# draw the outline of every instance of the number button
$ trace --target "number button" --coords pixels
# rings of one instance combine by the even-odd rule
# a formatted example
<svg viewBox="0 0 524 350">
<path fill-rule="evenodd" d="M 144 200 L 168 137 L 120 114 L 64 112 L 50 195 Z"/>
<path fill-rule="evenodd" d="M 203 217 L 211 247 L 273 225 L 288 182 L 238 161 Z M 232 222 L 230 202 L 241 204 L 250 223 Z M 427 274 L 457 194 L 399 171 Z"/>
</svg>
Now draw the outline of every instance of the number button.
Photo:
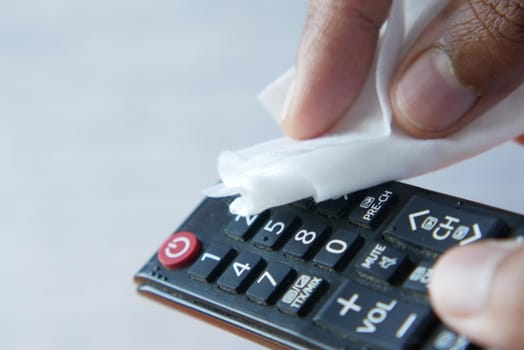
<svg viewBox="0 0 524 350">
<path fill-rule="evenodd" d="M 345 195 L 339 198 L 325 201 L 321 202 L 317 205 L 318 211 L 321 215 L 324 215 L 331 218 L 337 218 L 342 216 L 347 210 L 350 205 L 355 201 L 356 196 L 354 193 L 349 195 Z"/>
<path fill-rule="evenodd" d="M 315 204 L 314 200 L 311 198 L 309 197 L 292 203 L 290 203 L 296 207 L 303 209 L 308 209 L 314 206 Z"/>
<path fill-rule="evenodd" d="M 298 220 L 296 216 L 290 214 L 279 212 L 281 213 L 274 213 L 266 223 L 261 228 L 257 233 L 253 240 L 254 245 L 263 248 L 274 250 L 285 240 L 288 232 L 296 227 Z"/>
<path fill-rule="evenodd" d="M 246 240 L 250 236 L 260 223 L 264 221 L 267 217 L 268 212 L 263 212 L 263 213 L 256 215 L 247 216 L 243 217 L 238 215 L 233 218 L 224 229 L 226 235 L 232 238 L 240 240 Z"/>
<path fill-rule="evenodd" d="M 247 286 L 262 266 L 263 262 L 262 258 L 260 256 L 247 252 L 242 252 L 224 272 L 217 282 L 220 288 L 229 292 L 238 293 L 242 292 Z"/>
<path fill-rule="evenodd" d="M 357 233 L 351 232 L 344 230 L 337 230 L 333 236 L 327 242 L 314 258 L 314 262 L 320 267 L 324 267 L 333 270 L 339 270 L 343 268 L 350 258 L 356 254 L 356 252 L 361 245 L 363 240 Z"/>
<path fill-rule="evenodd" d="M 234 253 L 230 246 L 219 243 L 212 243 L 209 247 L 193 265 L 190 269 L 189 272 L 190 277 L 205 282 L 209 282 L 215 279 L 218 274 L 220 273 L 227 263 L 232 257 Z"/>
<path fill-rule="evenodd" d="M 249 299 L 257 303 L 268 305 L 271 304 L 286 285 L 292 281 L 290 280 L 294 277 L 295 273 L 289 266 L 275 262 L 271 262 L 264 272 L 260 275 L 247 291 L 247 295 Z"/>
<path fill-rule="evenodd" d="M 306 259 L 328 232 L 328 227 L 322 223 L 316 222 L 306 222 L 295 234 L 292 239 L 290 239 L 283 249 L 284 254 L 299 258 L 300 259 Z"/>
</svg>

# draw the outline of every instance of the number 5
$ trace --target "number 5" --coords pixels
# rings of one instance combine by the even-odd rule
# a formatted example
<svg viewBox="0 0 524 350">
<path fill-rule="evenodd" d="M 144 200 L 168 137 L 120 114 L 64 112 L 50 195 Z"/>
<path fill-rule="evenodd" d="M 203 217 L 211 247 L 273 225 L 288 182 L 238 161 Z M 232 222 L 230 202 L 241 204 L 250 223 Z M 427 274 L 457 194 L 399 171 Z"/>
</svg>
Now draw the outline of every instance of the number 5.
<svg viewBox="0 0 524 350">
<path fill-rule="evenodd" d="M 284 231 L 285 227 L 285 224 L 282 222 L 277 222 L 273 223 L 272 219 L 271 221 L 270 219 L 264 227 L 264 230 L 270 232 L 277 234 L 275 235 L 279 235 Z"/>
</svg>

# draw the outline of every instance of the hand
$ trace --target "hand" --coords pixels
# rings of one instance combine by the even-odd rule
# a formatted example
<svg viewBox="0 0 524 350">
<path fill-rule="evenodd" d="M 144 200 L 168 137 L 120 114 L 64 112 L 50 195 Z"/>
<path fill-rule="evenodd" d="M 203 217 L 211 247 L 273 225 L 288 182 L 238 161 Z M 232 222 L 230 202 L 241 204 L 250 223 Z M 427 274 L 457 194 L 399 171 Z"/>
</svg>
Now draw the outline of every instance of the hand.
<svg viewBox="0 0 524 350">
<path fill-rule="evenodd" d="M 524 5 L 523 1 L 451 0 L 447 6 L 422 33 L 405 57 L 394 77 L 390 93 L 395 123 L 414 137 L 431 138 L 447 136 L 457 130 L 501 100 L 524 81 Z M 334 0 L 311 0 L 308 17 L 298 53 L 294 86 L 282 123 L 283 128 L 290 137 L 304 139 L 320 136 L 330 129 L 350 107 L 357 97 L 371 67 L 380 28 L 388 12 L 390 1 Z M 524 245 L 505 243 L 483 242 L 453 250 L 443 255 L 435 265 L 434 278 L 430 288 L 430 297 L 437 314 L 454 329 L 483 345 L 503 349 L 522 349 L 524 342 L 524 297 Z"/>
<path fill-rule="evenodd" d="M 394 76 L 390 95 L 396 123 L 414 137 L 431 138 L 449 135 L 498 102 L 520 85 L 524 78 L 524 9 L 521 1 L 451 0 L 448 5 L 421 34 L 405 57 Z M 294 86 L 282 124 L 287 134 L 293 138 L 304 139 L 315 137 L 327 132 L 349 108 L 358 95 L 372 64 L 379 30 L 389 10 L 390 1 L 330 0 L 311 0 L 307 20 L 298 53 Z"/>
<path fill-rule="evenodd" d="M 511 240 L 499 241 L 491 240 L 453 249 L 442 255 L 435 265 L 430 287 L 430 298 L 435 310 L 442 320 L 460 333 L 465 335 L 479 343 L 497 349 L 522 349 L 524 342 L 523 328 L 524 322 L 524 244 Z"/>
</svg>

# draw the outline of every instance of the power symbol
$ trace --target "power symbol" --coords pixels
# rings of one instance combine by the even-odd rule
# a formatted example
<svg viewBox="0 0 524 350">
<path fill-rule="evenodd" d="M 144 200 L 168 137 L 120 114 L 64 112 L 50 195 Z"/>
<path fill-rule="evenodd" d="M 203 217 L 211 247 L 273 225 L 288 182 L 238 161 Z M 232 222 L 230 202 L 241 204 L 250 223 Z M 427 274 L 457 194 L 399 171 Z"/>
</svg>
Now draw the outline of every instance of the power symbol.
<svg viewBox="0 0 524 350">
<path fill-rule="evenodd" d="M 193 261 L 200 251 L 200 243 L 194 233 L 186 231 L 182 231 L 174 234 L 165 241 L 160 248 L 157 255 L 159 261 L 165 268 L 174 269 L 185 265 Z"/>
</svg>

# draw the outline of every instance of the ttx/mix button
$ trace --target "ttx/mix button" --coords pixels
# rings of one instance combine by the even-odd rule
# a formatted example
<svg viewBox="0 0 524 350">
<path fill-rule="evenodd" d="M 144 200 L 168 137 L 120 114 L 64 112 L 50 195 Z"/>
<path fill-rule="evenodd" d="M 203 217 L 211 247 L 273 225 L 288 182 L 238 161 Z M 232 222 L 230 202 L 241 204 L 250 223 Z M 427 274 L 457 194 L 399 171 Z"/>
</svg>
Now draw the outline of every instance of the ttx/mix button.
<svg viewBox="0 0 524 350">
<path fill-rule="evenodd" d="M 280 300 L 277 305 L 278 309 L 283 312 L 292 315 L 299 316 L 303 316 L 318 298 L 327 284 L 321 277 L 307 274 L 301 274 L 293 283 Z"/>
</svg>

